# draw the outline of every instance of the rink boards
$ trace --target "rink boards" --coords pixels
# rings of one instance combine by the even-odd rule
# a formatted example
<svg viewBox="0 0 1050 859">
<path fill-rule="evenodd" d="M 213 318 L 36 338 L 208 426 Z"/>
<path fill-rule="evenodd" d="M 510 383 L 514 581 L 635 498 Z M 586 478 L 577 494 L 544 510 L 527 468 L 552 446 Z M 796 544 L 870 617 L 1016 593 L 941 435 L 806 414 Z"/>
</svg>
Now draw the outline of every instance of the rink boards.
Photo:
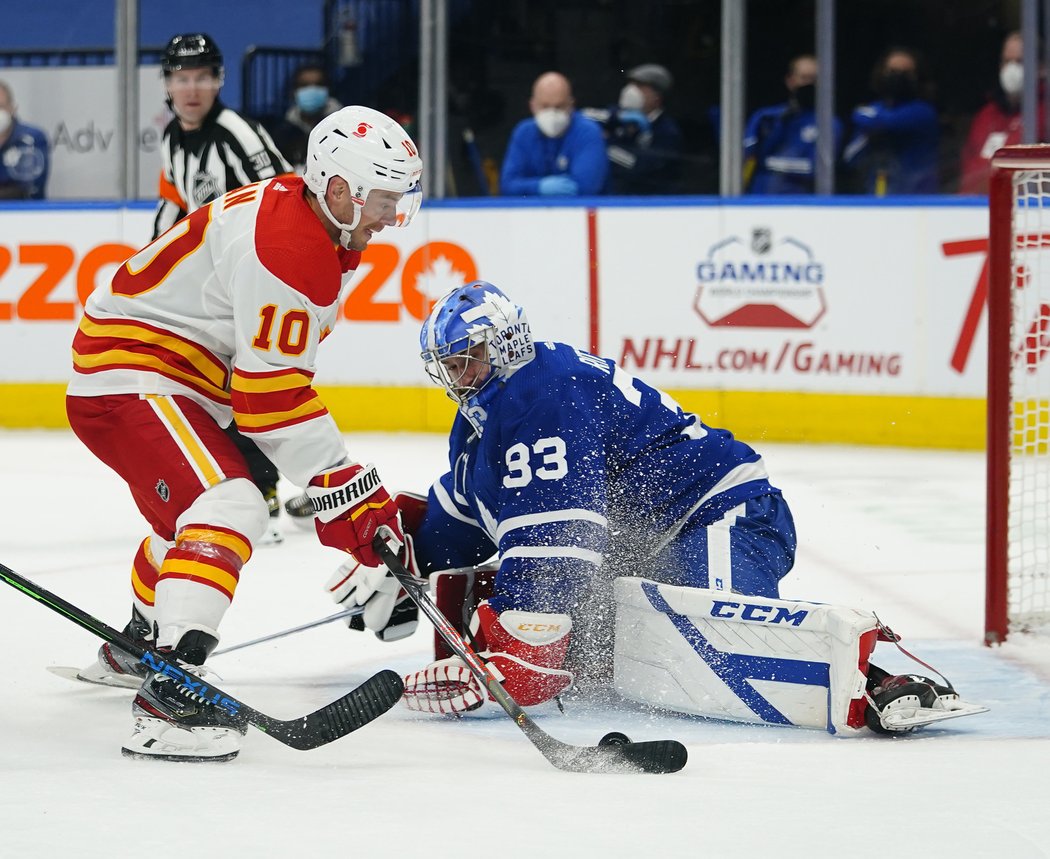
<svg viewBox="0 0 1050 859">
<path fill-rule="evenodd" d="M 409 228 L 377 234 L 342 304 L 340 327 L 322 346 L 316 383 L 343 430 L 444 430 L 453 407 L 426 379 L 419 360 L 418 329 L 434 298 L 459 283 L 478 278 L 493 281 L 526 307 L 537 338 L 569 341 L 609 357 L 674 395 L 682 405 L 748 439 L 845 442 L 974 449 L 984 447 L 986 212 L 982 199 L 924 198 L 887 204 L 854 198 L 767 200 L 727 203 L 714 198 L 592 200 L 533 206 L 499 199 L 427 205 Z M 62 396 L 70 365 L 69 345 L 85 298 L 95 287 L 105 288 L 114 269 L 150 235 L 153 213 L 147 205 L 0 204 L 0 427 L 65 427 Z"/>
</svg>

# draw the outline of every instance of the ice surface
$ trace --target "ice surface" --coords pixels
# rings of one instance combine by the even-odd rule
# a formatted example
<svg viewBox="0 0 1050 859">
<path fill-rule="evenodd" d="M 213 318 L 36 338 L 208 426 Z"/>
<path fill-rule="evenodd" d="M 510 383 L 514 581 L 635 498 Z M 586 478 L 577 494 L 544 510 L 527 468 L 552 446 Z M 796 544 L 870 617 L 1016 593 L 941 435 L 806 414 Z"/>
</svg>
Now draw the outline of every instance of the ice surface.
<svg viewBox="0 0 1050 859">
<path fill-rule="evenodd" d="M 1050 649 L 1022 642 L 991 651 L 981 646 L 983 599 L 983 455 L 843 447 L 757 444 L 794 510 L 800 541 L 797 568 L 782 584 L 782 595 L 873 609 L 902 636 L 909 649 L 944 672 L 968 700 L 989 705 L 990 713 L 952 721 L 905 738 L 836 738 L 819 732 L 716 723 L 623 707 L 609 713 L 576 703 L 563 716 L 551 708 L 536 717 L 545 730 L 567 742 L 590 744 L 612 729 L 637 739 L 679 738 L 691 751 L 687 769 L 673 776 L 570 775 L 553 769 L 503 713 L 455 721 L 428 718 L 398 708 L 356 734 L 313 752 L 295 752 L 252 730 L 236 762 L 198 766 L 128 761 L 118 751 L 130 725 L 130 691 L 76 685 L 44 671 L 46 665 L 79 665 L 92 659 L 98 640 L 12 589 L 0 588 L 0 669 L 6 683 L 0 710 L 0 857 L 161 855 L 421 857 L 516 856 L 803 857 L 1050 857 Z M 129 562 L 145 530 L 124 486 L 66 432 L 0 432 L 0 561 L 118 628 L 127 621 Z M 409 671 L 427 662 L 431 638 L 425 620 L 414 637 L 390 645 L 336 623 L 213 659 L 225 687 L 256 708 L 286 719 L 322 705 L 381 668 Z M 286 519 L 284 545 L 260 549 L 244 572 L 235 602 L 223 625 L 223 646 L 326 616 L 335 610 L 321 588 L 341 557 Z M 438 435 L 349 435 L 353 455 L 376 463 L 388 486 L 423 491 L 443 465 L 444 439 Z M 884 668 L 904 668 L 906 662 L 878 646 Z"/>
</svg>

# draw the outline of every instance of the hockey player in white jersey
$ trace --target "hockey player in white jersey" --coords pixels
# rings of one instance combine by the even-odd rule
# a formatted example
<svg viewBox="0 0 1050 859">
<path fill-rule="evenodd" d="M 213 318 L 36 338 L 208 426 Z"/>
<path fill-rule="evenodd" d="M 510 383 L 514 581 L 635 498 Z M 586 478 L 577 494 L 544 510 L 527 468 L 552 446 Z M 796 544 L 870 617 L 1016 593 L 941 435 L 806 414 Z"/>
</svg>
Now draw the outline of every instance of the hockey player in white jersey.
<svg viewBox="0 0 1050 859">
<path fill-rule="evenodd" d="M 169 229 L 175 222 L 227 192 L 258 181 L 294 172 L 261 124 L 225 106 L 219 96 L 224 79 L 224 61 L 219 46 L 207 33 L 189 33 L 172 36 L 162 54 L 161 64 L 168 104 L 174 116 L 165 128 L 161 144 L 162 162 L 152 239 Z M 277 496 L 278 470 L 251 441 L 231 426 L 229 433 L 247 459 L 252 478 L 269 503 L 271 522 L 262 540 L 267 543 L 281 543 L 282 536 L 275 520 L 280 510 Z"/>
<path fill-rule="evenodd" d="M 427 500 L 397 494 L 415 569 L 431 576 L 439 605 L 454 622 L 469 626 L 475 647 L 520 706 L 538 706 L 575 685 L 598 690 L 611 681 L 623 696 L 679 712 L 840 731 L 909 729 L 925 720 L 965 714 L 950 686 L 910 675 L 891 677 L 869 663 L 877 638 L 893 638 L 870 613 L 779 598 L 779 582 L 793 567 L 797 537 L 788 504 L 770 480 L 761 456 L 726 430 L 707 426 L 669 397 L 613 363 L 562 343 L 534 342 L 525 312 L 492 284 L 478 281 L 453 290 L 438 301 L 420 333 L 426 371 L 460 407 L 449 437 L 449 470 L 432 485 Z M 328 585 L 343 605 L 365 605 L 364 622 L 386 641 L 413 631 L 416 617 L 405 595 L 384 573 L 348 562 Z M 438 647 L 438 661 L 406 678 L 405 703 L 414 710 L 459 714 L 482 706 L 487 696 L 461 660 Z M 497 565 L 488 577 L 471 566 L 495 556 Z"/>
<path fill-rule="evenodd" d="M 422 163 L 408 134 L 392 119 L 368 107 L 347 107 L 323 120 L 311 135 L 304 179 L 280 177 L 239 188 L 197 209 L 119 267 L 110 284 L 91 294 L 73 344 L 74 375 L 68 389 L 67 411 L 73 430 L 89 449 L 127 482 L 138 507 L 152 529 L 132 562 L 133 616 L 127 632 L 189 664 L 201 665 L 217 643 L 219 624 L 234 595 L 242 571 L 267 524 L 267 504 L 250 478 L 243 456 L 222 429 L 233 420 L 296 484 L 307 487 L 316 509 L 316 530 L 322 543 L 350 552 L 362 562 L 378 564 L 371 542 L 378 534 L 400 548 L 402 536 L 398 513 L 372 465 L 360 465 L 347 453 L 341 434 L 312 385 L 320 342 L 333 331 L 342 297 L 372 236 L 387 227 L 408 223 L 419 205 Z M 107 643 L 100 651 L 97 671 L 142 685 L 134 702 L 135 732 L 122 748 L 130 756 L 204 760 L 225 760 L 237 754 L 242 730 L 215 708 L 196 703 L 164 675 L 141 677 L 142 667 Z"/>
</svg>

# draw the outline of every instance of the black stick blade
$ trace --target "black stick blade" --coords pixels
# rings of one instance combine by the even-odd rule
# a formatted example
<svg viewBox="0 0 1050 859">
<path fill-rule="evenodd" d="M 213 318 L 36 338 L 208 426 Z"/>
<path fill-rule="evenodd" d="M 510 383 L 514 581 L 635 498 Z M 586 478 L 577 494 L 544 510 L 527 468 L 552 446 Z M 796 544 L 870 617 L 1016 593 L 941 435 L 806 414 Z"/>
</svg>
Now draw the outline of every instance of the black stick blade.
<svg viewBox="0 0 1050 859">
<path fill-rule="evenodd" d="M 632 743 L 619 747 L 619 751 L 623 758 L 644 773 L 674 773 L 684 768 L 688 759 L 687 749 L 682 743 L 674 740 L 661 740 Z"/>
<path fill-rule="evenodd" d="M 310 750 L 334 741 L 362 727 L 385 713 L 394 706 L 401 697 L 404 689 L 401 677 L 395 671 L 383 670 L 374 675 L 355 689 L 337 700 L 302 718 L 287 721 L 269 720 L 264 724 L 253 718 L 252 724 L 279 739 L 287 745 L 298 750 Z"/>
<path fill-rule="evenodd" d="M 660 774 L 679 772 L 686 764 L 688 757 L 687 748 L 676 740 L 667 740 L 603 744 L 595 746 L 576 746 L 560 742 L 545 734 L 541 736 L 538 728 L 530 736 L 549 762 L 563 771 L 586 773 L 627 774 L 649 773 Z"/>
</svg>

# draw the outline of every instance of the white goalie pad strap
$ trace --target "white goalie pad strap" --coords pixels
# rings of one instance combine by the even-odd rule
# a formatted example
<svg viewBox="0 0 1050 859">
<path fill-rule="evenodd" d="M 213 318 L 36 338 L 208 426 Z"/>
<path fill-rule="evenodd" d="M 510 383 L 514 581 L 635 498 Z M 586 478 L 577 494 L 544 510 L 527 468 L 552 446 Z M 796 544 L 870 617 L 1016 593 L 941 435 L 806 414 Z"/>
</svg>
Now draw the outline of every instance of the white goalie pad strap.
<svg viewBox="0 0 1050 859">
<path fill-rule="evenodd" d="M 730 720 L 818 728 L 834 733 L 852 733 L 863 703 L 866 678 L 858 666 L 865 663 L 875 642 L 877 623 L 873 614 L 848 608 L 807 602 L 744 596 L 720 591 L 666 585 L 639 578 L 618 578 L 615 583 L 616 615 L 614 676 L 617 692 L 632 700 L 674 711 Z"/>
</svg>

